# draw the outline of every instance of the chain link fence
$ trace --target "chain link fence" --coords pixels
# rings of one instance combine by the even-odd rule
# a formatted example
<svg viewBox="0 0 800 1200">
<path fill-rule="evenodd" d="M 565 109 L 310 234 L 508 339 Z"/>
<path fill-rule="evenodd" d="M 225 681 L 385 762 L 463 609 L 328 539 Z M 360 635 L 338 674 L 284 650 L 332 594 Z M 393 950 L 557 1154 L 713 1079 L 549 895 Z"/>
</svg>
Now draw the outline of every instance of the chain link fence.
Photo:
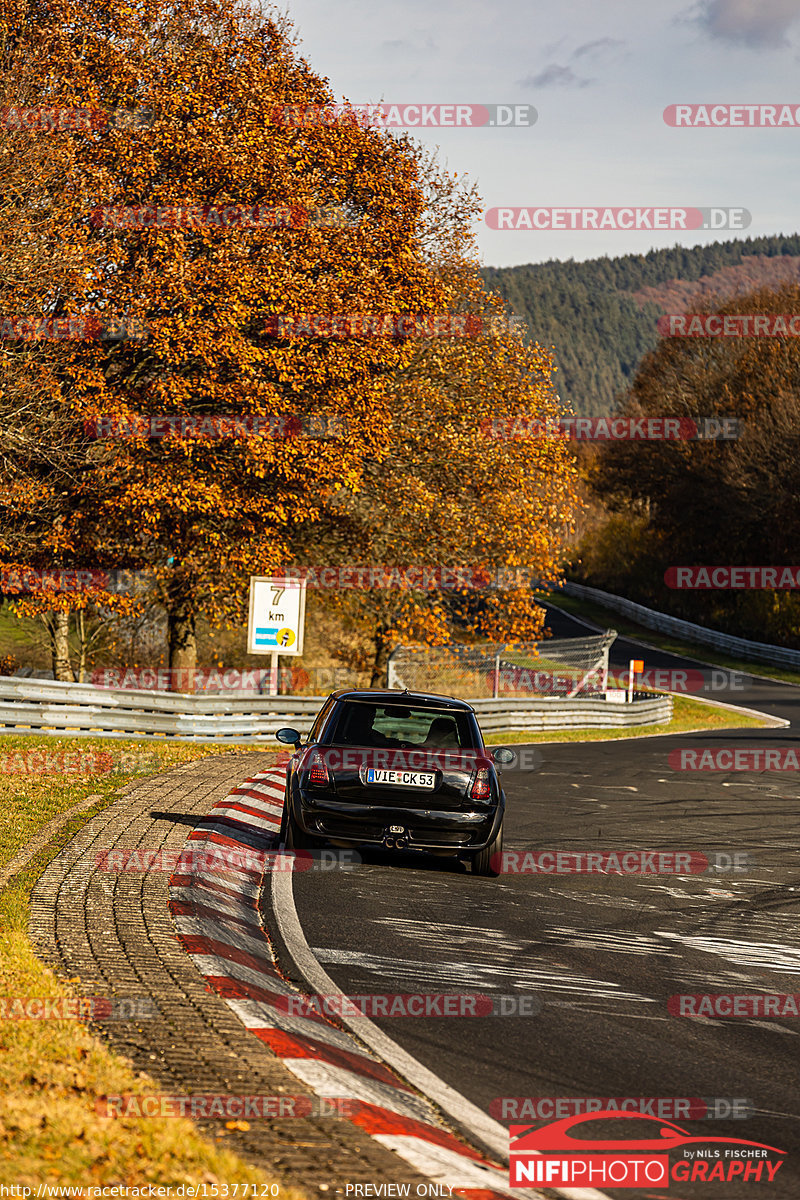
<svg viewBox="0 0 800 1200">
<path fill-rule="evenodd" d="M 388 671 L 388 687 L 456 696 L 464 699 L 545 696 L 560 698 L 587 697 L 604 698 L 608 676 L 609 650 L 617 635 L 614 629 L 589 637 L 513 643 L 454 644 L 441 647 L 404 646 L 396 648 L 390 657 Z"/>
</svg>

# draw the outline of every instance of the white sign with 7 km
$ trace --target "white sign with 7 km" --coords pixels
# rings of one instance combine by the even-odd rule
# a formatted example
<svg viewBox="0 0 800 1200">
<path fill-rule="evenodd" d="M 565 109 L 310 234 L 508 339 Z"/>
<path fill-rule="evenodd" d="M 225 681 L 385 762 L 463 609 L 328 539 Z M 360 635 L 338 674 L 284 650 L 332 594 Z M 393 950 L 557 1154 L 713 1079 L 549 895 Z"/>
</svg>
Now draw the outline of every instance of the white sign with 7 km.
<svg viewBox="0 0 800 1200">
<path fill-rule="evenodd" d="M 304 625 L 306 584 L 305 580 L 287 579 L 283 577 L 251 577 L 247 652 L 251 654 L 302 655 Z"/>
</svg>

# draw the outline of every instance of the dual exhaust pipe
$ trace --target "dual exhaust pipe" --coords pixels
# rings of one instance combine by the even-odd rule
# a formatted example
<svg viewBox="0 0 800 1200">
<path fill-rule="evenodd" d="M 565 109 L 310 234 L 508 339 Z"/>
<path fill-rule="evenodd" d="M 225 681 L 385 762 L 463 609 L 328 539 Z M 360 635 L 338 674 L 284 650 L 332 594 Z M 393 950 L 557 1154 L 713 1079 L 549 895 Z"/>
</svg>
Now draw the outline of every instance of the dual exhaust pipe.
<svg viewBox="0 0 800 1200">
<path fill-rule="evenodd" d="M 388 849 L 394 849 L 401 850 L 407 848 L 409 843 L 409 839 L 407 835 L 385 835 L 383 841 L 383 846 Z"/>
</svg>

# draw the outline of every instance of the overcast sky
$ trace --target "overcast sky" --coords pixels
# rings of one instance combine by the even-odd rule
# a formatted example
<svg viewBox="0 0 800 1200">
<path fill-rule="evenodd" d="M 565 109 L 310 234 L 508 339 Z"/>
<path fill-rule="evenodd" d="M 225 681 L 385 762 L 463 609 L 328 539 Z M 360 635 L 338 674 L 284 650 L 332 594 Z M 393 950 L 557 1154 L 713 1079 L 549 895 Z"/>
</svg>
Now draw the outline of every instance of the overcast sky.
<svg viewBox="0 0 800 1200">
<path fill-rule="evenodd" d="M 294 0 L 278 4 L 294 21 L 303 52 L 318 73 L 328 78 L 335 96 L 355 103 L 454 104 L 531 104 L 539 120 L 530 128 L 430 128 L 414 132 L 422 143 L 439 147 L 443 163 L 477 183 L 485 209 L 500 206 L 715 206 L 747 208 L 753 217 L 746 234 L 662 231 L 492 230 L 481 217 L 477 233 L 485 266 L 645 252 L 650 248 L 798 231 L 800 227 L 800 128 L 671 128 L 662 113 L 669 104 L 787 104 L 800 109 L 800 0 L 665 0 L 656 6 L 637 0 L 439 0 Z"/>
</svg>

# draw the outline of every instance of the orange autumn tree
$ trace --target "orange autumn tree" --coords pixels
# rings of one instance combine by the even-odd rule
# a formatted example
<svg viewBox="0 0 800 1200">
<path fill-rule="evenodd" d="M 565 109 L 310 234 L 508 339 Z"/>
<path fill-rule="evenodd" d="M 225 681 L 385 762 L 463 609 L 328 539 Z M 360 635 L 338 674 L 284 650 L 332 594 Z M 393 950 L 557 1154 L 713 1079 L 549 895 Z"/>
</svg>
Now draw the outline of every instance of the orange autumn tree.
<svg viewBox="0 0 800 1200">
<path fill-rule="evenodd" d="M 424 375 L 404 379 L 393 413 L 396 435 L 390 456 L 368 465 L 358 490 L 342 490 L 332 497 L 321 520 L 308 528 L 308 559 L 313 566 L 321 563 L 469 568 L 471 589 L 368 587 L 316 593 L 311 604 L 333 609 L 347 628 L 358 630 L 372 644 L 372 686 L 384 684 L 389 652 L 402 641 L 438 645 L 463 637 L 500 641 L 537 640 L 542 634 L 545 613 L 533 600 L 530 584 L 559 577 L 576 506 L 576 470 L 568 446 L 559 438 L 506 439 L 502 433 L 521 412 L 555 422 L 559 408 L 547 380 L 553 364 L 549 353 L 537 346 L 526 347 L 518 334 L 430 347 Z"/>
<path fill-rule="evenodd" d="M 441 307 L 440 284 L 425 267 L 417 227 L 424 204 L 417 153 L 388 134 L 347 122 L 310 129 L 275 124 L 272 116 L 282 104 L 329 104 L 334 96 L 297 53 L 281 23 L 228 0 L 133 5 L 117 0 L 87 9 L 71 0 L 45 0 L 30 11 L 5 0 L 0 9 L 11 54 L 34 64 L 47 105 L 146 112 L 138 129 L 111 123 L 60 132 L 72 162 L 57 214 L 64 239 L 87 250 L 91 269 L 75 270 L 57 300 L 60 314 L 102 313 L 104 320 L 140 323 L 146 339 L 60 343 L 51 400 L 79 419 L 133 424 L 136 418 L 230 416 L 267 426 L 276 413 L 302 419 L 321 412 L 345 417 L 348 437 L 337 440 L 240 432 L 220 440 L 182 432 L 179 422 L 172 437 L 73 438 L 85 466 L 58 493 L 58 558 L 63 564 L 148 571 L 169 613 L 171 668 L 191 669 L 195 662 L 195 621 L 202 610 L 214 621 L 241 620 L 248 575 L 270 571 L 291 560 L 293 527 L 314 520 L 338 489 L 358 487 L 364 460 L 382 456 L 391 440 L 390 383 L 407 350 L 397 339 L 339 342 L 272 337 L 265 329 L 271 316 L 290 313 L 436 311 Z M 287 207 L 302 214 L 331 206 L 348 214 L 348 225 L 298 224 L 282 227 L 118 227 L 95 210 L 135 206 Z"/>
<path fill-rule="evenodd" d="M 7 25 L 0 46 L 0 593 L 11 600 L 13 613 L 39 618 L 48 636 L 55 678 L 72 679 L 68 637 L 70 612 L 80 609 L 78 624 L 95 601 L 122 610 L 131 602 L 109 594 L 99 579 L 78 595 L 59 586 L 59 569 L 70 565 L 71 549 L 63 537 L 64 500 L 88 466 L 83 423 L 61 394 L 59 384 L 60 354 L 50 337 L 60 301 L 72 293 L 72 280 L 91 268 L 81 231 L 70 230 L 67 192 L 74 164 L 70 140 L 53 133 L 53 112 L 42 110 L 42 67 L 35 49 L 17 43 Z"/>
<path fill-rule="evenodd" d="M 440 646 L 456 637 L 500 641 L 535 640 L 543 634 L 544 610 L 535 604 L 528 581 L 557 579 L 578 503 L 575 457 L 561 438 L 508 438 L 515 418 L 555 423 L 562 409 L 551 380 L 553 357 L 540 345 L 526 346 L 498 297 L 485 293 L 478 271 L 469 221 L 478 204 L 474 192 L 427 160 L 423 164 L 429 198 L 422 226 L 427 265 L 443 290 L 443 311 L 472 315 L 482 336 L 420 338 L 409 343 L 408 354 L 391 381 L 392 446 L 388 453 L 368 464 L 359 486 L 332 495 L 321 519 L 306 528 L 305 563 L 470 568 L 471 588 L 351 587 L 312 596 L 311 604 L 334 611 L 346 630 L 359 632 L 371 647 L 372 686 L 385 684 L 389 652 L 401 641 Z"/>
</svg>

